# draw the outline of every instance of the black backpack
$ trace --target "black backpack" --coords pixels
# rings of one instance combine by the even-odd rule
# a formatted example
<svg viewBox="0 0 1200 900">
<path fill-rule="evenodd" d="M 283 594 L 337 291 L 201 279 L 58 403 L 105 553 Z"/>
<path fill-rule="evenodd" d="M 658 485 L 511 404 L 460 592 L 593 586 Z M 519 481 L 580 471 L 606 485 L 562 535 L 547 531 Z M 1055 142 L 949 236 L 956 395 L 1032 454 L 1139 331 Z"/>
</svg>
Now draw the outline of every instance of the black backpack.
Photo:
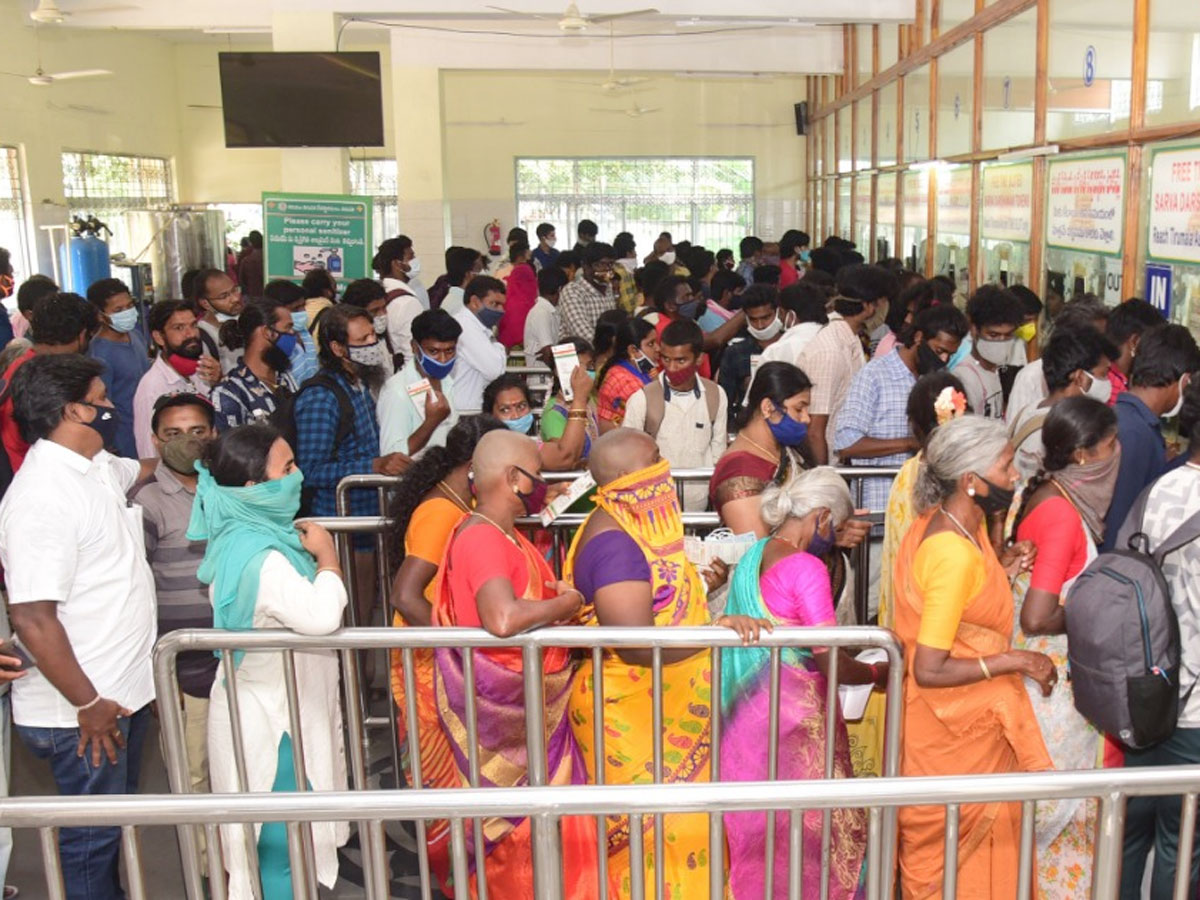
<svg viewBox="0 0 1200 900">
<path fill-rule="evenodd" d="M 295 416 L 295 408 L 300 395 L 312 388 L 324 388 L 332 392 L 338 403 L 338 422 L 333 445 L 334 452 L 353 433 L 355 416 L 351 398 L 333 374 L 324 371 L 320 371 L 302 383 L 294 393 L 280 401 L 270 419 L 272 425 L 276 427 L 294 450 L 297 446 L 297 430 Z M 316 489 L 306 485 L 302 491 L 300 516 L 311 515 L 312 500 Z"/>
<path fill-rule="evenodd" d="M 1167 739 L 1175 729 L 1181 705 L 1186 703 L 1196 682 L 1180 697 L 1181 644 L 1178 620 L 1162 568 L 1163 558 L 1200 537 L 1200 512 L 1186 520 L 1153 549 L 1142 528 L 1151 486 L 1142 492 L 1120 530 L 1114 550 L 1102 553 L 1082 572 L 1067 594 L 1065 609 L 1070 678 L 1076 710 L 1099 729 L 1134 749 L 1146 748 Z"/>
</svg>

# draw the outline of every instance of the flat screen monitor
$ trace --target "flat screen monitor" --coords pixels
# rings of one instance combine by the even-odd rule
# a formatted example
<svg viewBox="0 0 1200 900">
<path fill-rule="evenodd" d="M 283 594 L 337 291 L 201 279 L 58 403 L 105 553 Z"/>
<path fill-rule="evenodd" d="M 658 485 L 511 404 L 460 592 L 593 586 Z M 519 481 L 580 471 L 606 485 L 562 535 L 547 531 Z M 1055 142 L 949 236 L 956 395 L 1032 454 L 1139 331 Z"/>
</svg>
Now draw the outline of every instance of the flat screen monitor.
<svg viewBox="0 0 1200 900">
<path fill-rule="evenodd" d="M 376 147 L 384 144 L 380 55 L 376 52 L 221 52 L 219 59 L 226 146 L 232 148 L 263 147 Z"/>
</svg>

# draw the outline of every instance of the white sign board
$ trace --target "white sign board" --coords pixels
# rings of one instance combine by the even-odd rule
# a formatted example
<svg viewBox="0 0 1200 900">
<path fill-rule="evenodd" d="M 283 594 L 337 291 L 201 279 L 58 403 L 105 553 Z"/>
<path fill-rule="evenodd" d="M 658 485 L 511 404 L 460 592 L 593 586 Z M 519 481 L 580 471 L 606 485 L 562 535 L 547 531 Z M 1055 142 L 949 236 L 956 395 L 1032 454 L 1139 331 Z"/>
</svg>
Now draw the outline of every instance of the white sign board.
<svg viewBox="0 0 1200 900">
<path fill-rule="evenodd" d="M 1122 247 L 1126 160 L 1123 155 L 1049 161 L 1048 167 L 1049 197 L 1047 212 L 1047 243 L 1056 248 L 1113 255 L 1120 255 Z"/>
<path fill-rule="evenodd" d="M 1033 168 L 1031 162 L 1013 165 L 988 166 L 983 169 L 980 232 L 984 239 L 1029 242 L 1033 227 L 1032 216 Z"/>
<path fill-rule="evenodd" d="M 1148 255 L 1157 259 L 1190 263 L 1200 263 L 1200 147 L 1158 151 L 1154 156 L 1151 168 L 1151 194 L 1148 225 Z"/>
</svg>

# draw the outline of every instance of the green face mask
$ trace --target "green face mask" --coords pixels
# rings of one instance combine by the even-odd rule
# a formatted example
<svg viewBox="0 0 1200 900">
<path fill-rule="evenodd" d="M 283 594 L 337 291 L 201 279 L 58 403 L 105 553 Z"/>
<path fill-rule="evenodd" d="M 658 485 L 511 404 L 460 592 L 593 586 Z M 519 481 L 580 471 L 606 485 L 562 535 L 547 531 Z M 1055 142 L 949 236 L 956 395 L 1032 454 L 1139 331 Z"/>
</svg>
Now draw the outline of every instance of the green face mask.
<svg viewBox="0 0 1200 900">
<path fill-rule="evenodd" d="M 206 446 L 208 442 L 204 439 L 192 434 L 182 434 L 174 437 L 162 445 L 160 455 L 165 465 L 174 472 L 186 476 L 192 476 L 196 474 L 195 463 L 202 458 Z"/>
</svg>

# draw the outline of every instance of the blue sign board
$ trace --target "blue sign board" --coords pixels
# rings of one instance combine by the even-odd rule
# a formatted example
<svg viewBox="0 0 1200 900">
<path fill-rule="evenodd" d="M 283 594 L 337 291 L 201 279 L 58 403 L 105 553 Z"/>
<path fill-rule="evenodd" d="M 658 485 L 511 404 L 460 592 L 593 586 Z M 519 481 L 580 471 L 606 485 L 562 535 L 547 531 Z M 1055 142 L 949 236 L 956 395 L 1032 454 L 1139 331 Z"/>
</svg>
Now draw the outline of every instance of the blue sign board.
<svg viewBox="0 0 1200 900">
<path fill-rule="evenodd" d="M 1172 281 L 1172 269 L 1171 265 L 1153 264 L 1146 264 L 1146 300 L 1166 318 L 1170 319 Z"/>
</svg>

